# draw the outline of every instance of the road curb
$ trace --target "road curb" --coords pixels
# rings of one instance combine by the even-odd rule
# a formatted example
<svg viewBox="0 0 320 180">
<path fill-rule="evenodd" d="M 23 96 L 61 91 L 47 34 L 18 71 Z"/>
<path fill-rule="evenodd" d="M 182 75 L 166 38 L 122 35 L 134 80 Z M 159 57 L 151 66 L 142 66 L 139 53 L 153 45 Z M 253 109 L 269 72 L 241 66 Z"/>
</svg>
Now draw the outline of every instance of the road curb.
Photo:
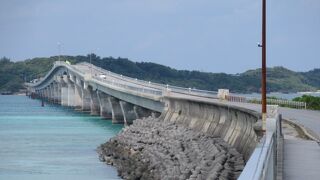
<svg viewBox="0 0 320 180">
<path fill-rule="evenodd" d="M 291 124 L 291 125 L 300 129 L 308 139 L 313 140 L 319 143 L 320 143 L 320 136 L 318 135 L 310 129 L 301 124 L 288 119 L 281 119 L 284 121 L 289 124 Z"/>
</svg>

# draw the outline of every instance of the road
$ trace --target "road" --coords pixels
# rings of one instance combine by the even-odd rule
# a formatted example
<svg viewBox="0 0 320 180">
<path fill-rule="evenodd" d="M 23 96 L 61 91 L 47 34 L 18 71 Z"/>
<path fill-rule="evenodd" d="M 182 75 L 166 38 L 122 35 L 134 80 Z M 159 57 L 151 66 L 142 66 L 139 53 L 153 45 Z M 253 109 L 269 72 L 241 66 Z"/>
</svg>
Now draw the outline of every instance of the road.
<svg viewBox="0 0 320 180">
<path fill-rule="evenodd" d="M 281 107 L 279 107 L 279 113 L 282 114 L 282 118 L 285 119 L 290 120 L 297 123 L 302 125 L 308 129 L 312 131 L 318 136 L 320 136 L 320 111 L 306 110 L 289 108 Z M 229 104 L 246 108 L 254 110 L 258 112 L 261 112 L 261 105 L 248 103 L 228 102 L 226 103 Z"/>
</svg>

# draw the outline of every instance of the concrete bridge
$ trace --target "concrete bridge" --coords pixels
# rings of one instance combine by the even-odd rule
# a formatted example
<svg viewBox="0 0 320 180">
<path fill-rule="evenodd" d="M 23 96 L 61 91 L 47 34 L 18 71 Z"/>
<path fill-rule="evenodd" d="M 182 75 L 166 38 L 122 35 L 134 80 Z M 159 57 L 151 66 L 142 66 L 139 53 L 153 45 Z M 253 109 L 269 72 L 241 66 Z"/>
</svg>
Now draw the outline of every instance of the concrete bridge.
<svg viewBox="0 0 320 180">
<path fill-rule="evenodd" d="M 191 128 L 211 135 L 220 137 L 243 154 L 247 164 L 239 179 L 278 179 L 282 177 L 283 163 L 282 159 L 283 145 L 283 137 L 281 133 L 281 117 L 272 106 L 268 119 L 267 130 L 265 134 L 261 133 L 259 128 L 260 114 L 255 108 L 250 108 L 242 104 L 221 103 L 217 98 L 217 92 L 199 90 L 188 88 L 184 88 L 160 84 L 140 80 L 124 76 L 107 71 L 87 63 L 80 63 L 75 65 L 71 65 L 61 61 L 57 61 L 47 75 L 38 82 L 33 84 L 27 84 L 29 93 L 34 97 L 42 98 L 55 103 L 75 108 L 76 110 L 89 112 L 93 115 L 99 115 L 107 119 L 112 119 L 112 123 L 123 123 L 127 125 L 131 124 L 135 119 L 152 116 L 159 117 L 165 121 L 175 122 Z"/>
</svg>

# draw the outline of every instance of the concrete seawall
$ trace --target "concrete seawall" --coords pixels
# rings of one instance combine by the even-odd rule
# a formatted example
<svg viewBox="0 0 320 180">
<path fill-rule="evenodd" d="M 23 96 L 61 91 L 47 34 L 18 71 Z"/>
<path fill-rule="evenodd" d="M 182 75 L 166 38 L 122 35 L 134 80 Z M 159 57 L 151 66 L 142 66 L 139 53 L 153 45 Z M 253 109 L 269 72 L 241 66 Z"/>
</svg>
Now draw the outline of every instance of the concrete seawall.
<svg viewBox="0 0 320 180">
<path fill-rule="evenodd" d="M 161 114 L 160 119 L 181 124 L 192 129 L 206 133 L 215 137 L 220 137 L 243 155 L 245 160 L 248 160 L 252 152 L 257 145 L 258 137 L 254 130 L 254 125 L 258 120 L 260 118 L 258 113 L 249 110 L 231 106 L 227 106 L 222 104 L 211 103 L 198 101 L 175 98 L 164 98 L 165 104 L 165 108 L 163 113 Z"/>
</svg>

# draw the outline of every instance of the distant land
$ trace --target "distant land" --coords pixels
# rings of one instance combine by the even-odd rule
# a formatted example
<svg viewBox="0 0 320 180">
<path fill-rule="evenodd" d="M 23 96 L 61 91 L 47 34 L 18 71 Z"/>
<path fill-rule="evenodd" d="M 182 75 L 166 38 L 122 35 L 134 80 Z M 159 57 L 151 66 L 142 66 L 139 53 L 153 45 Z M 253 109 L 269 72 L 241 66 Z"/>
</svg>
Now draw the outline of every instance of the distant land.
<svg viewBox="0 0 320 180">
<path fill-rule="evenodd" d="M 134 62 L 124 58 L 117 58 L 109 57 L 101 58 L 92 53 L 92 63 L 98 66 L 113 72 L 136 78 L 154 82 L 191 88 L 215 91 L 220 88 L 226 88 L 235 93 L 251 93 L 260 91 L 260 77 L 261 69 L 256 69 L 237 74 L 214 73 L 184 70 L 178 70 L 159 64 L 147 62 Z M 59 60 L 57 55 L 52 57 L 45 57 L 29 59 L 22 61 L 14 62 L 5 57 L 0 59 L 0 93 L 6 92 L 14 93 L 24 88 L 23 83 L 45 75 L 51 69 L 53 62 Z M 306 72 L 297 72 L 281 67 L 273 67 L 267 69 L 267 92 L 274 92 L 292 93 L 302 91 L 315 91 L 320 89 L 320 67 Z M 61 60 L 67 60 L 72 63 L 86 62 L 90 61 L 89 55 L 85 56 L 61 56 Z"/>
</svg>

